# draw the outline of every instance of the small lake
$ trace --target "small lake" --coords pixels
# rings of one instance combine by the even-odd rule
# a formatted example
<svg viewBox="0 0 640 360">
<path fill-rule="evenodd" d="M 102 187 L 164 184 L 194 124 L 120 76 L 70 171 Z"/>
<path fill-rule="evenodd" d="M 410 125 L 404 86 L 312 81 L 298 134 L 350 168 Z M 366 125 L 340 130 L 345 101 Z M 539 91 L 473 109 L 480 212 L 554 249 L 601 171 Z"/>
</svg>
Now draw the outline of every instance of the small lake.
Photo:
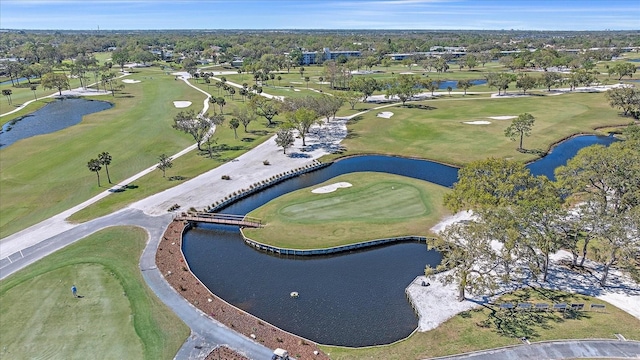
<svg viewBox="0 0 640 360">
<path fill-rule="evenodd" d="M 452 80 L 445 80 L 447 81 L 442 81 L 439 86 L 440 91 L 441 90 L 446 90 L 450 85 L 453 90 L 457 89 L 457 87 L 458 81 Z M 487 80 L 482 79 L 478 79 L 476 80 L 471 80 L 471 83 L 475 86 L 479 85 L 483 85 L 487 83 Z"/>
<path fill-rule="evenodd" d="M 237 229 L 223 226 L 200 225 L 184 234 L 183 250 L 190 267 L 209 289 L 226 301 L 283 329 L 320 343 L 357 347 L 389 343 L 405 338 L 417 327 L 418 320 L 406 298 L 404 289 L 417 275 L 422 275 L 426 264 L 436 265 L 440 260 L 439 253 L 427 251 L 424 244 L 402 243 L 322 257 L 280 257 L 265 253 L 245 245 Z M 223 213 L 244 214 L 288 192 L 315 185 L 342 174 L 367 171 L 382 172 L 411 177 L 450 187 L 457 181 L 458 168 L 430 161 L 387 156 L 367 156 L 348 157 L 319 170 L 287 180 L 241 200 L 224 209 Z M 594 144 L 607 145 L 617 140 L 612 137 L 587 135 L 574 137 L 556 146 L 549 155 L 528 165 L 533 174 L 552 176 L 556 167 L 564 164 L 581 148 Z M 293 290 L 300 293 L 299 299 L 291 299 L 289 295 Z"/>
<path fill-rule="evenodd" d="M 52 133 L 77 124 L 81 122 L 83 116 L 105 110 L 113 107 L 113 104 L 105 101 L 89 100 L 78 98 L 62 98 L 50 103 L 40 109 L 28 115 L 11 121 L 3 125 L 0 135 L 0 149 L 8 146 L 17 141 L 38 135 Z"/>
<path fill-rule="evenodd" d="M 22 82 L 26 82 L 29 80 L 25 77 L 20 77 L 22 78 L 13 79 L 13 84 L 17 84 Z M 10 80 L 5 80 L 7 81 L 0 82 L 0 85 L 3 85 L 12 84 L 12 81 Z M 33 77 L 32 79 L 34 79 Z"/>
</svg>

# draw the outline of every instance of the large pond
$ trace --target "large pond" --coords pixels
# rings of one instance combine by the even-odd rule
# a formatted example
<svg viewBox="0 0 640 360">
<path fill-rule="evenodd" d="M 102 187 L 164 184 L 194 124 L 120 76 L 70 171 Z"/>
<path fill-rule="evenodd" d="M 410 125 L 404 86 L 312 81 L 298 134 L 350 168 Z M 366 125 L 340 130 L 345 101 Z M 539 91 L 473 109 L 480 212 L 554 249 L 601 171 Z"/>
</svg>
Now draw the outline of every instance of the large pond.
<svg viewBox="0 0 640 360">
<path fill-rule="evenodd" d="M 244 244 L 237 230 L 229 227 L 202 225 L 184 234 L 183 251 L 191 269 L 211 291 L 230 303 L 251 313 L 285 330 L 324 344 L 351 346 L 363 346 L 388 343 L 407 337 L 417 326 L 418 320 L 406 298 L 404 289 L 416 276 L 421 275 L 426 264 L 436 265 L 441 259 L 437 253 L 427 251 L 424 244 L 404 243 L 324 257 L 278 257 L 258 251 Z M 367 171 L 384 172 L 416 178 L 450 187 L 457 179 L 457 168 L 429 161 L 386 156 L 358 156 L 339 161 L 323 169 L 290 179 L 244 199 L 226 208 L 223 213 L 245 214 L 275 198 L 292 191 L 317 184 L 346 173 Z M 549 156 L 527 165 L 534 174 L 552 175 L 555 168 L 574 156 L 578 149 L 593 144 L 611 144 L 615 138 L 589 135 L 572 138 L 555 147 Z M 289 295 L 293 290 L 300 293 L 299 299 L 292 299 Z"/>
<path fill-rule="evenodd" d="M 0 149 L 12 144 L 17 141 L 34 136 L 55 132 L 76 124 L 81 122 L 83 116 L 111 108 L 114 104 L 104 101 L 88 100 L 80 98 L 61 98 L 44 106 L 40 109 L 30 114 L 20 118 L 15 119 L 3 125 L 0 135 Z"/>
</svg>

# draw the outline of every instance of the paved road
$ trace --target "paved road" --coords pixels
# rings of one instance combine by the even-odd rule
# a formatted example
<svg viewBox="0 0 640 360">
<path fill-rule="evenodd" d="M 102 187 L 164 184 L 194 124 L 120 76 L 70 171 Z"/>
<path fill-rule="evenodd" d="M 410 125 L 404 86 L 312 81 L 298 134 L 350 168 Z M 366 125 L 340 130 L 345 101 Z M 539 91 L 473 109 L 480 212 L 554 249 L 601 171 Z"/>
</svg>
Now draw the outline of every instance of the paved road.
<svg viewBox="0 0 640 360">
<path fill-rule="evenodd" d="M 614 358 L 640 359 L 640 341 L 592 340 L 575 340 L 573 341 L 560 341 L 533 343 L 529 345 L 521 345 L 452 356 L 433 358 L 431 359 L 450 360 L 523 360 L 530 359 L 534 360 L 551 359 L 605 358 L 609 359 Z"/>
<path fill-rule="evenodd" d="M 173 218 L 172 214 L 154 217 L 144 214 L 141 210 L 125 209 L 112 214 L 74 227 L 21 251 L 22 256 L 10 263 L 4 258 L 0 273 L 1 279 L 62 248 L 101 229 L 111 226 L 132 225 L 143 227 L 149 234 L 149 240 L 140 259 L 140 269 L 147 284 L 163 302 L 181 318 L 191 329 L 192 335 L 185 343 L 176 356 L 176 359 L 184 359 L 203 358 L 214 347 L 220 345 L 226 345 L 241 352 L 251 359 L 270 359 L 272 350 L 232 330 L 198 310 L 189 303 L 168 284 L 157 268 L 155 262 L 155 254 L 162 235 L 164 231 Z"/>
</svg>

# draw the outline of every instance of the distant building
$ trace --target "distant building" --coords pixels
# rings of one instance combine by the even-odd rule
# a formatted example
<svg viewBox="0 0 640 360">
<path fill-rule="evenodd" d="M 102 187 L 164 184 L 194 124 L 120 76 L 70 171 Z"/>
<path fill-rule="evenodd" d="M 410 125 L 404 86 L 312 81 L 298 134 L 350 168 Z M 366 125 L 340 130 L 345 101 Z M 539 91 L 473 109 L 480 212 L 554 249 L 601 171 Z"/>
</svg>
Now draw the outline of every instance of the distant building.
<svg viewBox="0 0 640 360">
<path fill-rule="evenodd" d="M 316 64 L 317 62 L 317 52 L 303 52 L 302 54 L 302 58 L 301 63 L 304 65 Z"/>
<path fill-rule="evenodd" d="M 324 48 L 323 50 L 325 55 L 324 59 L 327 60 L 334 60 L 341 56 L 344 56 L 348 58 L 351 57 L 360 57 L 362 52 L 358 51 L 332 51 L 328 48 Z"/>
</svg>

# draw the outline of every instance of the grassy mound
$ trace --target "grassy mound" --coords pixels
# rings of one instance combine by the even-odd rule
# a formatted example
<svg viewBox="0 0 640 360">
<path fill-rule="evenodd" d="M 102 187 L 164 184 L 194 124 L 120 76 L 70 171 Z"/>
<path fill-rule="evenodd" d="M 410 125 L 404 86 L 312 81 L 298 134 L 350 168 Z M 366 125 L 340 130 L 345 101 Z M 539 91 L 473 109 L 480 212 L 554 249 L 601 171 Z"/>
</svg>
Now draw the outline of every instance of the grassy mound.
<svg viewBox="0 0 640 360">
<path fill-rule="evenodd" d="M 88 237 L 37 262 L 0 282 L 0 316 L 2 323 L 0 330 L 3 346 L 0 350 L 0 357 L 13 359 L 50 358 L 68 359 L 93 357 L 97 356 L 101 358 L 172 359 L 184 340 L 189 335 L 189 329 L 146 286 L 138 268 L 139 257 L 147 239 L 146 231 L 138 228 L 118 227 L 103 230 Z M 82 298 L 74 298 L 71 293 L 71 287 L 75 283 Z"/>
<path fill-rule="evenodd" d="M 340 182 L 349 182 L 354 186 L 347 188 L 340 188 L 333 192 L 323 194 L 311 193 L 312 188 L 302 189 L 274 200 L 249 214 L 262 219 L 266 227 L 259 229 L 245 229 L 245 234 L 254 240 L 281 247 L 305 249 L 330 247 L 380 238 L 409 235 L 428 235 L 429 229 L 447 213 L 442 206 L 442 196 L 448 189 L 427 182 L 394 175 L 377 173 L 353 173 L 334 178 L 313 188 Z"/>
</svg>

